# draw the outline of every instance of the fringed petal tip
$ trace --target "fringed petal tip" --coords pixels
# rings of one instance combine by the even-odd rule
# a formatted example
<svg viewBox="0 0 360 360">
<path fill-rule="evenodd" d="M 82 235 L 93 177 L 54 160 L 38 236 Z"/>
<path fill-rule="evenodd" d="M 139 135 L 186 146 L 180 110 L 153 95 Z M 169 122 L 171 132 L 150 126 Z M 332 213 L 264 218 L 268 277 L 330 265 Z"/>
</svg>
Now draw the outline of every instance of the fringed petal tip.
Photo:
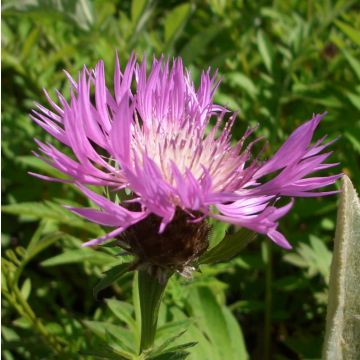
<svg viewBox="0 0 360 360">
<path fill-rule="evenodd" d="M 276 230 L 271 230 L 271 231 L 267 233 L 267 236 L 275 243 L 279 246 L 287 250 L 291 250 L 292 249 L 292 245 L 288 242 L 284 235 Z"/>
<path fill-rule="evenodd" d="M 90 240 L 86 242 L 81 245 L 82 248 L 87 247 L 97 246 L 100 245 L 108 240 L 109 240 L 115 237 L 125 230 L 125 228 L 124 227 L 120 227 L 105 235 L 101 237 L 94 239 Z"/>
<path fill-rule="evenodd" d="M 28 175 L 33 176 L 42 180 L 53 182 L 66 183 L 74 183 L 74 181 L 69 179 L 67 179 L 55 178 L 40 174 L 32 172 L 27 172 Z"/>
</svg>

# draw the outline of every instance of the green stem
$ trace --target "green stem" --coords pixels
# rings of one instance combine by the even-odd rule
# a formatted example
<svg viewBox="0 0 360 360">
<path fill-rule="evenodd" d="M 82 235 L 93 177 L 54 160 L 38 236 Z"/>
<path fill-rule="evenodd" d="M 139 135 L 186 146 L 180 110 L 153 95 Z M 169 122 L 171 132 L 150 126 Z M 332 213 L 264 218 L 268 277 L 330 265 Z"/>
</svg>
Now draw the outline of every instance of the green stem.
<svg viewBox="0 0 360 360">
<path fill-rule="evenodd" d="M 17 285 L 12 285 L 11 292 L 3 291 L 3 294 L 14 307 L 20 316 L 27 318 L 32 324 L 40 336 L 43 340 L 45 344 L 57 354 L 61 354 L 63 350 L 62 346 L 59 342 L 57 338 L 50 334 L 44 324 L 37 317 L 28 303 L 23 297 Z"/>
<path fill-rule="evenodd" d="M 171 275 L 169 276 L 162 282 L 155 276 L 151 275 L 147 270 L 139 270 L 138 275 L 138 284 L 141 318 L 141 329 L 140 350 L 140 354 L 153 346 L 157 327 L 158 315 L 161 302 L 162 296 L 166 287 L 167 281 Z"/>
<path fill-rule="evenodd" d="M 265 246 L 265 257 L 266 261 L 265 276 L 265 308 L 264 331 L 264 360 L 270 360 L 270 352 L 271 330 L 271 321 L 272 299 L 272 262 L 271 243 L 268 241 L 266 241 Z"/>
</svg>

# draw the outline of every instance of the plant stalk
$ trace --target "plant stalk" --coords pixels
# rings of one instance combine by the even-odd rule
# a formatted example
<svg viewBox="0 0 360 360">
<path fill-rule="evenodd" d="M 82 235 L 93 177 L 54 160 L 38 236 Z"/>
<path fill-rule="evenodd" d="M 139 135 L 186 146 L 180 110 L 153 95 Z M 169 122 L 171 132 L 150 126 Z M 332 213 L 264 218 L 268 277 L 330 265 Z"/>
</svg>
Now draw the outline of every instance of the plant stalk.
<svg viewBox="0 0 360 360">
<path fill-rule="evenodd" d="M 271 244 L 268 240 L 265 243 L 265 257 L 266 261 L 265 276 L 265 308 L 264 331 L 264 354 L 263 356 L 264 360 L 270 360 L 270 352 L 271 330 L 271 321 L 272 299 L 272 259 Z"/>
<path fill-rule="evenodd" d="M 158 316 L 160 306 L 162 297 L 167 284 L 167 282 L 171 275 L 168 276 L 160 282 L 158 277 L 149 273 L 147 270 L 138 270 L 138 286 L 141 317 L 141 325 L 140 348 L 140 354 L 153 346 L 155 338 L 157 326 Z"/>
</svg>

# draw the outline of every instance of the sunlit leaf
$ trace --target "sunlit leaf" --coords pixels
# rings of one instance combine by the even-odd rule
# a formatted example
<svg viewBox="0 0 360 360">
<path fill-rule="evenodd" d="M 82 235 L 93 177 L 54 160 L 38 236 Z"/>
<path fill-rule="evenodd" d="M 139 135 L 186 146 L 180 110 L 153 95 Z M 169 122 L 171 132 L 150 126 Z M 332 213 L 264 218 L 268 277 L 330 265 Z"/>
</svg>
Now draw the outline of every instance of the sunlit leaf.
<svg viewBox="0 0 360 360">
<path fill-rule="evenodd" d="M 323 359 L 330 360 L 357 360 L 360 353 L 360 301 L 359 303 L 360 295 L 359 278 L 360 268 L 360 200 L 349 178 L 344 176 L 342 182 L 342 192 L 340 196 L 340 201 L 337 219 L 336 234 L 334 242 L 334 253 L 331 268 L 329 291 L 329 299 L 327 313 L 327 318 L 326 331 L 323 352 Z"/>
</svg>

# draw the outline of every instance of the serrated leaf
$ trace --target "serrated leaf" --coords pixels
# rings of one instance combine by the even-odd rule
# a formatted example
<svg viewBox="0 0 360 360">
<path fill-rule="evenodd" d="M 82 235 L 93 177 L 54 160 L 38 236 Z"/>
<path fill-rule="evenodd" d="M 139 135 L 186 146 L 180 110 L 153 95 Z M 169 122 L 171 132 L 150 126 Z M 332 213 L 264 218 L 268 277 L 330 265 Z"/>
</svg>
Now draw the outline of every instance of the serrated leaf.
<svg viewBox="0 0 360 360">
<path fill-rule="evenodd" d="M 110 270 L 106 271 L 104 276 L 95 286 L 93 290 L 94 297 L 97 298 L 98 293 L 102 290 L 108 287 L 116 281 L 121 277 L 128 271 L 131 264 L 129 263 L 124 263 L 115 266 L 110 269 Z"/>
<path fill-rule="evenodd" d="M 359 285 L 360 263 L 360 200 L 349 178 L 345 175 L 342 180 L 342 192 L 340 196 L 340 202 L 338 210 L 336 232 L 334 243 L 334 253 L 331 268 L 326 330 L 323 352 L 323 359 L 328 360 L 357 360 L 360 353 L 360 289 Z"/>
<path fill-rule="evenodd" d="M 217 245 L 213 248 L 207 251 L 199 260 L 199 264 L 208 264 L 226 261 L 236 256 L 241 250 L 247 246 L 249 242 L 253 240 L 256 236 L 256 233 L 244 228 L 243 228 L 233 234 L 227 234 L 223 240 Z"/>
</svg>

